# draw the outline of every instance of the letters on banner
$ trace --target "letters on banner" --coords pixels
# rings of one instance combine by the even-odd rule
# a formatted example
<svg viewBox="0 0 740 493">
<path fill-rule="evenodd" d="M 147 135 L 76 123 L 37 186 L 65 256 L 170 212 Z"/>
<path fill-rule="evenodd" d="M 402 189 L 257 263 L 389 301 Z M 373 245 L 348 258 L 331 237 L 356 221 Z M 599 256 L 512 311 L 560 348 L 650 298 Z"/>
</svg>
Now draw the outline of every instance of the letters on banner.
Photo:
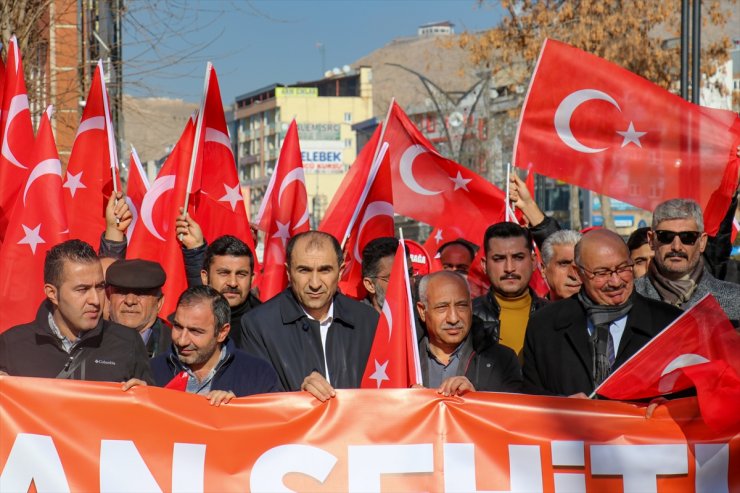
<svg viewBox="0 0 740 493">
<path fill-rule="evenodd" d="M 320 491 L 551 492 L 574 491 L 692 491 L 710 493 L 740 491 L 740 435 L 716 434 L 701 421 L 694 398 L 676 400 L 660 407 L 652 418 L 645 419 L 645 407 L 626 403 L 476 392 L 464 398 L 443 398 L 430 389 L 339 390 L 337 397 L 323 404 L 304 393 L 272 394 L 239 399 L 218 408 L 210 406 L 204 397 L 143 386 L 124 393 L 118 384 L 75 382 L 0 376 L 0 491 L 27 491 L 31 485 L 39 492 L 104 491 L 248 491 L 255 492 Z"/>
</svg>

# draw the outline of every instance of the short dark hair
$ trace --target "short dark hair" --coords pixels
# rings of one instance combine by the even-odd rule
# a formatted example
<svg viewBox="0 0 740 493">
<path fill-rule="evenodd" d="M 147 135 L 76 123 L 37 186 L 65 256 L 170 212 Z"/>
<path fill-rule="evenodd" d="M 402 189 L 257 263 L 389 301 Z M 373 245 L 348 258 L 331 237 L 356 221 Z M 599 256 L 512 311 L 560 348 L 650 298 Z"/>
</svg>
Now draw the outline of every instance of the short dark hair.
<svg viewBox="0 0 740 493">
<path fill-rule="evenodd" d="M 230 322 L 231 314 L 231 310 L 228 302 L 223 295 L 213 288 L 207 285 L 200 285 L 188 288 L 182 293 L 178 299 L 177 306 L 191 306 L 203 301 L 210 301 L 211 310 L 214 316 L 216 325 L 216 332 L 226 324 Z"/>
<path fill-rule="evenodd" d="M 58 244 L 54 246 L 46 253 L 44 265 L 44 283 L 53 285 L 58 288 L 61 285 L 64 265 L 67 261 L 82 263 L 86 263 L 99 262 L 99 258 L 91 245 L 79 239 L 72 239 Z"/>
<path fill-rule="evenodd" d="M 445 249 L 451 246 L 455 245 L 459 245 L 465 248 L 469 252 L 471 259 L 474 259 L 479 248 L 478 246 L 467 240 L 463 238 L 457 238 L 457 239 L 447 242 L 440 246 L 437 251 L 437 254 L 441 255 Z"/>
<path fill-rule="evenodd" d="M 485 254 L 488 255 L 489 251 L 489 240 L 493 238 L 514 238 L 519 237 L 524 238 L 527 246 L 531 251 L 532 239 L 530 231 L 516 223 L 510 222 L 499 222 L 488 227 L 485 232 L 483 240 L 483 245 Z"/>
<path fill-rule="evenodd" d="M 344 258 L 341 246 L 338 241 L 333 235 L 320 231 L 309 231 L 297 234 L 290 238 L 287 244 L 286 251 L 286 263 L 290 266 L 292 258 L 292 252 L 298 240 L 304 237 L 307 237 L 309 242 L 308 247 L 320 247 L 324 241 L 329 241 L 335 252 L 339 266 L 342 265 Z"/>
<path fill-rule="evenodd" d="M 211 244 L 207 247 L 203 263 L 203 270 L 208 271 L 212 263 L 215 256 L 223 256 L 248 257 L 250 264 L 250 269 L 254 272 L 254 254 L 245 242 L 234 236 L 228 235 L 224 235 L 219 237 Z"/>
<path fill-rule="evenodd" d="M 362 252 L 362 278 L 372 278 L 378 275 L 381 259 L 395 256 L 399 242 L 398 238 L 392 237 L 379 237 L 368 242 Z"/>
<path fill-rule="evenodd" d="M 630 252 L 639 248 L 644 245 L 648 243 L 648 238 L 647 233 L 652 229 L 649 227 L 641 227 L 632 232 L 629 237 L 627 241 L 627 245 Z"/>
</svg>

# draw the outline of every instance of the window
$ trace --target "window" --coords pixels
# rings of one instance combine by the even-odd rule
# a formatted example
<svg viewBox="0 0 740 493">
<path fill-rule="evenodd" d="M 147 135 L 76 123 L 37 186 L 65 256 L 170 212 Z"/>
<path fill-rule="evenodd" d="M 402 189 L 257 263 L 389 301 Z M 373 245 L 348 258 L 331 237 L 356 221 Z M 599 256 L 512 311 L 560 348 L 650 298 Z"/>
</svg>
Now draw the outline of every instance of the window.
<svg viewBox="0 0 740 493">
<path fill-rule="evenodd" d="M 349 138 L 344 140 L 344 147 L 346 148 L 348 148 L 352 147 L 352 139 Z"/>
<path fill-rule="evenodd" d="M 352 123 L 352 116 L 351 112 L 345 112 L 344 115 L 344 122 L 348 123 Z"/>
</svg>

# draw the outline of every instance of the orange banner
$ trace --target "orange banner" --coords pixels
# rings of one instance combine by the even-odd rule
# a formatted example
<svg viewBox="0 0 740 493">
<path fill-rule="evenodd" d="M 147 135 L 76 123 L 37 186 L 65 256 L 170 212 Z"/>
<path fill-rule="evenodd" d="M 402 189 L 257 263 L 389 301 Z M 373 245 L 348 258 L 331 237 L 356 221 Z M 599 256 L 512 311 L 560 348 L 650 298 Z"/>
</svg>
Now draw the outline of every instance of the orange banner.
<svg viewBox="0 0 740 493">
<path fill-rule="evenodd" d="M 717 435 L 702 422 L 695 399 L 680 399 L 659 407 L 652 418 L 645 419 L 645 407 L 624 403 L 475 392 L 464 398 L 444 398 L 430 390 L 346 390 L 324 405 L 305 393 L 274 394 L 238 399 L 216 409 L 202 397 L 164 389 L 139 387 L 125 393 L 115 384 L 61 381 L 15 377 L 0 377 L 0 491 L 27 491 L 32 485 L 40 492 L 124 491 L 354 492 L 595 491 L 693 491 L 710 493 L 740 491 L 740 435 Z"/>
</svg>

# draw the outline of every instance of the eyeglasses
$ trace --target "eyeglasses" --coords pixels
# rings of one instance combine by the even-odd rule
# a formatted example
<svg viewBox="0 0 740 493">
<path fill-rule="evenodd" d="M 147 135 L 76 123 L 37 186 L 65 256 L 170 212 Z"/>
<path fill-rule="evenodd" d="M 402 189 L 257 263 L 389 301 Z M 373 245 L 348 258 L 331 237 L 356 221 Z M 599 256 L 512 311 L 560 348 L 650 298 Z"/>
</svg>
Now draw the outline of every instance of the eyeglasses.
<svg viewBox="0 0 740 493">
<path fill-rule="evenodd" d="M 655 235 L 658 241 L 662 244 L 671 244 L 677 235 L 683 245 L 694 245 L 702 233 L 695 231 L 685 231 L 679 232 L 664 230 L 656 230 Z"/>
<path fill-rule="evenodd" d="M 576 266 L 589 275 L 589 279 L 598 281 L 599 282 L 604 282 L 611 278 L 613 274 L 617 274 L 617 276 L 623 279 L 628 278 L 633 274 L 634 268 L 634 264 L 624 264 L 615 268 L 616 269 L 601 268 L 594 271 L 591 271 L 579 265 Z"/>
<path fill-rule="evenodd" d="M 388 276 L 370 276 L 371 278 L 381 280 L 387 283 L 389 282 L 390 276 L 391 275 L 386 275 Z M 408 275 L 410 278 L 414 276 L 414 272 L 412 268 L 408 270 Z"/>
</svg>

